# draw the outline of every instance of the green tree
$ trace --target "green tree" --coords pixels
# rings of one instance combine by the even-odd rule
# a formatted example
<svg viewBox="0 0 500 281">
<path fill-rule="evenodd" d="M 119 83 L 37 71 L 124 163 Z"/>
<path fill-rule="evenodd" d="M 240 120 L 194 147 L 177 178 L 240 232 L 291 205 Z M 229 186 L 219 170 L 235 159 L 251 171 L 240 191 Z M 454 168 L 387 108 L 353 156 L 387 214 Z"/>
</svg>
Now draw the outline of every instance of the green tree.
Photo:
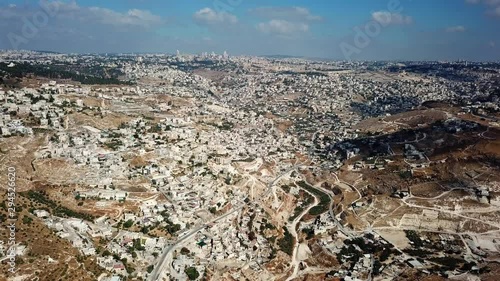
<svg viewBox="0 0 500 281">
<path fill-rule="evenodd" d="M 189 279 L 190 280 L 196 280 L 200 275 L 198 271 L 194 267 L 190 267 L 185 269 L 185 272 Z"/>
<path fill-rule="evenodd" d="M 123 225 L 124 228 L 130 228 L 133 224 L 133 220 L 130 219 L 126 221 Z"/>
</svg>

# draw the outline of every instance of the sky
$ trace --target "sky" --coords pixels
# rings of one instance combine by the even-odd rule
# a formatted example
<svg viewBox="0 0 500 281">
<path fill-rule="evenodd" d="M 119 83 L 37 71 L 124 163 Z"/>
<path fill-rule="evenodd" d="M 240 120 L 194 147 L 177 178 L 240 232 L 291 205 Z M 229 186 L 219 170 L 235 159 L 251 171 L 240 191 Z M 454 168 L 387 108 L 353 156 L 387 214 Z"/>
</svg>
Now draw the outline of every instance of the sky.
<svg viewBox="0 0 500 281">
<path fill-rule="evenodd" d="M 174 53 L 178 50 L 182 53 L 227 52 L 231 55 L 282 55 L 348 60 L 453 60 L 500 61 L 500 0 L 315 0 L 139 0 L 0 0 L 0 49 L 22 49 L 52 51 L 67 53 Z"/>
</svg>

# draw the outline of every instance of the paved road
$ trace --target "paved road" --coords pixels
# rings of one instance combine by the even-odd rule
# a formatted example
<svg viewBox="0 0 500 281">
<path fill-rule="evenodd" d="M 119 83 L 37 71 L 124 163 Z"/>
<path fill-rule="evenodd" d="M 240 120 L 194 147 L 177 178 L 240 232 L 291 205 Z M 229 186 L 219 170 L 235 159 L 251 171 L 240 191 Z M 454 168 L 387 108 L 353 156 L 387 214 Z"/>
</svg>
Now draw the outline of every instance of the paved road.
<svg viewBox="0 0 500 281">
<path fill-rule="evenodd" d="M 294 165 L 294 166 L 290 168 L 283 172 L 279 175 L 271 182 L 267 185 L 267 191 L 263 194 L 262 198 L 264 198 L 272 191 L 273 191 L 272 187 L 274 186 L 276 182 L 280 180 L 283 176 L 297 169 L 303 166 L 301 165 Z"/>
<path fill-rule="evenodd" d="M 147 280 L 153 281 L 158 281 L 162 273 L 166 263 L 165 262 L 167 257 L 175 247 L 190 238 L 199 231 L 206 227 L 210 224 L 225 218 L 229 216 L 242 209 L 244 207 L 242 206 L 238 207 L 233 210 L 206 223 L 193 229 L 188 233 L 180 238 L 173 244 L 165 248 L 157 264 L 154 269 L 148 277 Z"/>
<path fill-rule="evenodd" d="M 300 262 L 298 258 L 298 254 L 300 243 L 299 244 L 298 234 L 296 230 L 297 225 L 308 212 L 314 207 L 318 205 L 320 201 L 319 200 L 315 195 L 304 189 L 302 189 L 310 195 L 314 197 L 314 203 L 310 205 L 296 218 L 294 220 L 289 227 L 289 229 L 291 233 L 295 240 L 294 250 L 293 251 L 292 256 L 292 260 L 290 266 L 293 270 L 291 275 L 285 281 L 289 281 L 297 277 L 297 274 L 299 270 L 299 266 Z"/>
<path fill-rule="evenodd" d="M 231 211 L 204 224 L 193 229 L 185 235 L 180 238 L 173 244 L 165 248 L 157 262 L 153 270 L 146 280 L 151 281 L 159 281 L 162 274 L 164 270 L 166 264 L 170 265 L 166 262 L 169 255 L 178 245 L 190 238 L 199 231 L 206 227 L 210 224 L 222 219 L 242 209 L 247 203 L 243 203 L 242 206 L 238 207 Z M 295 165 L 288 169 L 279 175 L 271 182 L 267 186 L 267 190 L 261 198 L 265 198 L 268 194 L 272 192 L 274 184 L 281 179 L 281 177 L 289 173 L 294 170 L 298 169 L 302 165 Z"/>
</svg>

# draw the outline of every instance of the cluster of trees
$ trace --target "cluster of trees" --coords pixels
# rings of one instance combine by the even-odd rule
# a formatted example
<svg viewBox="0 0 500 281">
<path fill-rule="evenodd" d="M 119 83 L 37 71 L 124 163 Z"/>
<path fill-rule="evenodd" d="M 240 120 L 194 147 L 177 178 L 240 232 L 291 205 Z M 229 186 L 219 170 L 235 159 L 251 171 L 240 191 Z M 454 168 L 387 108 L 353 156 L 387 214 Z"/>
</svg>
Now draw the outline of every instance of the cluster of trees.
<svg viewBox="0 0 500 281">
<path fill-rule="evenodd" d="M 210 122 L 205 124 L 215 127 L 217 127 L 219 130 L 224 131 L 232 130 L 234 126 L 233 122 L 225 121 L 220 125 Z"/>
<path fill-rule="evenodd" d="M 411 230 L 405 230 L 406 237 L 412 242 L 415 247 L 422 247 L 424 244 L 423 240 L 420 237 L 415 231 Z"/>
<path fill-rule="evenodd" d="M 79 82 L 83 84 L 113 84 L 118 85 L 123 84 L 128 85 L 132 85 L 133 83 L 129 81 L 122 81 L 115 78 L 107 78 L 100 76 L 82 74 L 71 71 L 65 70 L 64 68 L 45 65 L 35 65 L 27 63 L 22 63 L 18 64 L 13 67 L 8 67 L 8 63 L 0 63 L 0 70 L 6 73 L 12 77 L 21 78 L 31 74 L 33 75 L 55 79 L 70 79 Z"/>
<path fill-rule="evenodd" d="M 353 239 L 349 239 L 344 241 L 345 246 L 341 250 L 337 255 L 338 261 L 344 263 L 348 263 L 352 269 L 359 260 L 366 253 L 372 254 L 379 257 L 374 261 L 373 275 L 378 275 L 383 262 L 387 260 L 391 255 L 396 255 L 401 254 L 391 245 L 383 245 L 379 243 L 373 242 L 374 238 L 372 234 L 368 234 L 363 237 L 358 237 Z"/>
<path fill-rule="evenodd" d="M 306 239 L 308 240 L 313 238 L 315 234 L 314 228 L 312 227 L 308 227 L 310 228 L 306 228 L 302 229 L 302 231 L 305 235 L 306 233 Z"/>
<path fill-rule="evenodd" d="M 180 224 L 174 224 L 169 218 L 168 212 L 166 210 L 161 213 L 167 225 L 165 227 L 165 231 L 169 232 L 168 233 L 173 235 L 174 234 L 180 230 L 181 228 Z"/>
<path fill-rule="evenodd" d="M 304 181 L 301 181 L 297 183 L 300 187 L 308 191 L 316 196 L 319 200 L 320 201 L 318 205 L 313 207 L 309 210 L 309 214 L 314 216 L 319 215 L 327 211 L 328 211 L 330 200 L 329 196 L 325 193 L 318 190 L 309 185 Z"/>
<path fill-rule="evenodd" d="M 285 252 L 286 253 L 292 257 L 295 240 L 291 234 L 286 227 L 283 227 L 284 233 L 284 237 L 278 240 L 277 243 L 281 251 Z"/>
<path fill-rule="evenodd" d="M 68 218 L 77 218 L 89 221 L 93 221 L 95 218 L 94 216 L 86 213 L 77 212 L 59 204 L 52 200 L 48 198 L 41 192 L 31 190 L 20 194 L 36 202 L 40 203 L 49 207 L 52 209 L 52 214 L 56 216 Z"/>
</svg>

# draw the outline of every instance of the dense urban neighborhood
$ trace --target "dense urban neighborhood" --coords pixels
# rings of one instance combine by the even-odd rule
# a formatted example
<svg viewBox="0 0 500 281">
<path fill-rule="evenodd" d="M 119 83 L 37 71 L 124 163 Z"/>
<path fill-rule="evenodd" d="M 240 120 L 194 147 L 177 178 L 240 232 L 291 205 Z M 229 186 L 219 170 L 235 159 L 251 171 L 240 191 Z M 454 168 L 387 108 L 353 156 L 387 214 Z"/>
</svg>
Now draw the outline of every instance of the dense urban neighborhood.
<svg viewBox="0 0 500 281">
<path fill-rule="evenodd" d="M 0 276 L 0 280 L 98 280 L 102 281 L 149 280 L 496 280 L 500 274 L 500 63 L 474 62 L 376 62 L 311 60 L 302 58 L 234 56 L 224 54 L 68 54 L 27 51 L 1 51 L 0 56 L 0 163 L 2 184 L 8 182 L 7 171 L 15 170 L 15 200 L 10 201 L 6 184 L 1 193 L 0 266 L 2 274 L 15 265 L 15 272 Z M 9 231 L 2 222 L 15 220 L 15 242 L 9 247 Z"/>
</svg>

